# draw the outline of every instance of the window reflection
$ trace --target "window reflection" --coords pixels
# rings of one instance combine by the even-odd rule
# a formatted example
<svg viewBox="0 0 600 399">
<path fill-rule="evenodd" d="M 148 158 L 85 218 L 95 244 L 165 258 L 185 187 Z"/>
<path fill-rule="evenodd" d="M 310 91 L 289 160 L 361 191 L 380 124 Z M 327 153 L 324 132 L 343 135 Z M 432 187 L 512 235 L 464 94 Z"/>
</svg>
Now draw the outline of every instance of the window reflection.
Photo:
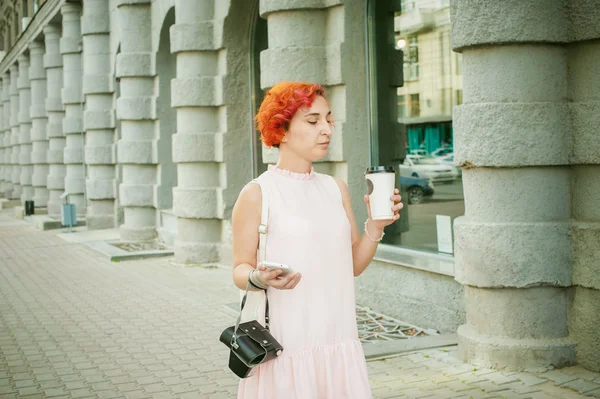
<svg viewBox="0 0 600 399">
<path fill-rule="evenodd" d="M 437 235 L 436 215 L 450 216 L 452 220 L 464 214 L 462 170 L 454 165 L 454 145 L 452 121 L 452 107 L 462 104 L 461 57 L 451 51 L 449 0 L 401 0 L 402 11 L 396 13 L 394 18 L 396 48 L 404 52 L 403 70 L 404 74 L 404 86 L 397 89 L 398 120 L 405 128 L 406 156 L 399 166 L 400 181 L 405 197 L 405 214 L 408 224 L 398 239 L 388 243 L 415 249 L 438 252 Z"/>
</svg>

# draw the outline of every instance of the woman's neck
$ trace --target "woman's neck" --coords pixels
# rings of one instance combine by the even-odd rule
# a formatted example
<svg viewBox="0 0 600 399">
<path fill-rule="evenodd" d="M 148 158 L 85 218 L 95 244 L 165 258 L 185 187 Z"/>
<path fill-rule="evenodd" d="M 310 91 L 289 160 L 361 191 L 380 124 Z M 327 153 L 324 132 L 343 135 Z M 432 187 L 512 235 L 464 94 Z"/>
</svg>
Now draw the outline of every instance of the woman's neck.
<svg viewBox="0 0 600 399">
<path fill-rule="evenodd" d="M 301 158 L 296 155 L 280 149 L 280 153 L 278 161 L 275 166 L 280 169 L 285 170 L 292 172 L 301 174 L 306 173 L 310 173 L 312 169 L 312 162 Z"/>
</svg>

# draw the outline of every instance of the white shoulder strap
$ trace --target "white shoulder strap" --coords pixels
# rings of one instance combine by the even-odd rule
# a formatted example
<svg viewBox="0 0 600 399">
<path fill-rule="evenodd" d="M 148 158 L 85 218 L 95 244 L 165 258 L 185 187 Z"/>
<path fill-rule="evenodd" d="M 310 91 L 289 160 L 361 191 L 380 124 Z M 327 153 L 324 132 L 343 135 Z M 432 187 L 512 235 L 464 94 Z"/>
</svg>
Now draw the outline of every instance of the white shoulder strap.
<svg viewBox="0 0 600 399">
<path fill-rule="evenodd" d="M 261 218 L 261 222 L 258 229 L 259 233 L 259 243 L 257 265 L 262 261 L 266 260 L 266 252 L 269 210 L 269 195 L 267 187 L 262 183 L 256 179 L 251 182 L 257 184 L 261 187 L 262 197 Z M 243 322 L 253 320 L 258 320 L 260 316 L 264 316 L 265 295 L 264 291 L 249 291 L 246 300 L 246 305 L 241 315 L 241 321 Z M 245 290 L 240 290 L 240 302 L 245 294 Z"/>
<path fill-rule="evenodd" d="M 267 188 L 257 180 L 253 180 L 260 185 L 262 193 L 262 201 L 261 218 L 261 222 L 259 226 L 259 257 L 258 262 L 265 261 L 266 259 L 266 246 L 268 226 L 269 210 L 269 194 Z"/>
</svg>

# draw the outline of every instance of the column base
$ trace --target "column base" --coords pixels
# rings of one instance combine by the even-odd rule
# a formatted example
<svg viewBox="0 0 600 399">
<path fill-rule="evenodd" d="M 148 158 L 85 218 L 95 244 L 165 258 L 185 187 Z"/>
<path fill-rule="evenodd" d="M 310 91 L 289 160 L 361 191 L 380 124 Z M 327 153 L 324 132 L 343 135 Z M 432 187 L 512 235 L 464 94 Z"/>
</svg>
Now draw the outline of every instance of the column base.
<svg viewBox="0 0 600 399">
<path fill-rule="evenodd" d="M 219 261 L 219 250 L 220 244 L 216 243 L 183 242 L 175 240 L 174 247 L 174 253 L 176 262 L 182 264 L 189 265 L 198 264 L 215 263 Z"/>
<path fill-rule="evenodd" d="M 86 225 L 88 230 L 92 230 L 111 229 L 116 227 L 116 224 L 114 215 L 86 215 Z"/>
<path fill-rule="evenodd" d="M 4 209 L 8 209 L 20 206 L 20 200 L 10 200 L 5 198 L 5 199 L 0 200 L 0 210 Z"/>
<path fill-rule="evenodd" d="M 478 335 L 469 329 L 467 325 L 461 325 L 457 331 L 459 344 L 458 355 L 463 361 L 487 368 L 537 372 L 572 365 L 576 363 L 575 341 L 569 338 L 547 339 L 518 339 L 483 336 Z"/>
<path fill-rule="evenodd" d="M 123 241 L 137 242 L 146 241 L 151 241 L 157 238 L 157 232 L 155 227 L 131 227 L 124 225 L 119 226 L 120 238 Z"/>
</svg>

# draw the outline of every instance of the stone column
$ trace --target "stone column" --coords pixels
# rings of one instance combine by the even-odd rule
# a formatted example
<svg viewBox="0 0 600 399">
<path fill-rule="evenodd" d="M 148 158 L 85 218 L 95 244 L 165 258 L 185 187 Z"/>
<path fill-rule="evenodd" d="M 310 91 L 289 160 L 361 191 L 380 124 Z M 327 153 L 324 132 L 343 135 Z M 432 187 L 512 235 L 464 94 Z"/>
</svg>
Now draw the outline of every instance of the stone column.
<svg viewBox="0 0 600 399">
<path fill-rule="evenodd" d="M 36 207 L 46 207 L 49 200 L 49 194 L 47 186 L 47 179 L 49 172 L 47 157 L 49 146 L 46 127 L 48 122 L 46 111 L 47 86 L 46 71 L 43 64 L 44 46 L 42 42 L 34 41 L 29 45 L 30 55 L 30 64 L 29 75 L 31 83 L 31 100 L 30 115 L 32 123 L 31 134 L 32 145 L 31 160 L 33 166 L 32 183 L 34 190 L 33 200 Z"/>
<path fill-rule="evenodd" d="M 4 127 L 4 116 L 3 103 L 1 103 L 0 116 L 0 197 L 5 197 L 5 175 L 7 171 L 8 166 L 5 161 Z M 3 78 L 0 84 L 0 101 L 3 101 L 2 97 L 4 84 L 8 83 Z"/>
<path fill-rule="evenodd" d="M 572 223 L 571 237 L 572 241 L 573 282 L 576 286 L 570 318 L 569 330 L 577 343 L 577 363 L 591 370 L 600 371 L 600 273 L 600 208 L 597 203 L 600 196 L 600 144 L 598 133 L 600 122 L 600 66 L 597 61 L 600 56 L 600 26 L 597 22 L 597 4 L 593 2 L 574 2 L 571 9 L 572 33 L 572 42 L 569 47 L 569 103 L 572 120 L 573 149 L 571 157 Z M 596 18 L 589 18 L 594 14 Z"/>
<path fill-rule="evenodd" d="M 222 93 L 222 78 L 218 66 L 220 41 L 215 39 L 214 32 L 218 31 L 222 21 L 214 22 L 214 2 L 191 2 L 183 0 L 177 0 L 175 9 L 176 13 L 176 24 L 171 27 L 171 52 L 177 54 L 177 78 L 172 81 L 172 104 L 177 110 L 177 132 L 173 138 L 173 160 L 177 163 L 178 173 L 178 185 L 173 192 L 173 210 L 178 219 L 178 227 L 175 245 L 175 258 L 182 263 L 200 263 L 213 262 L 218 260 L 223 210 L 222 205 L 222 147 L 223 133 L 220 124 L 220 111 L 223 106 Z"/>
<path fill-rule="evenodd" d="M 151 0 L 118 0 L 117 5 L 117 12 L 120 29 L 121 51 L 117 56 L 117 75 L 120 79 L 121 94 L 117 101 L 117 116 L 121 122 L 121 138 L 117 146 L 118 161 L 122 166 L 122 182 L 119 188 L 119 201 L 124 210 L 124 224 L 120 227 L 121 239 L 128 241 L 153 240 L 157 236 L 156 225 L 157 146 L 155 119 L 155 97 L 154 84 L 155 78 L 154 57 L 151 40 Z"/>
<path fill-rule="evenodd" d="M 261 53 L 261 88 L 267 89 L 282 81 L 301 81 L 319 83 L 326 86 L 328 100 L 334 107 L 336 123 L 335 135 L 328 152 L 327 158 L 315 165 L 316 170 L 339 177 L 348 182 L 347 165 L 343 156 L 343 131 L 345 116 L 346 89 L 342 79 L 342 47 L 344 35 L 344 7 L 340 5 L 335 7 L 307 7 L 305 0 L 293 0 L 282 2 L 261 2 L 260 9 L 261 17 L 268 20 L 268 49 Z M 263 155 L 266 163 L 274 163 L 277 159 L 278 151 L 270 151 Z M 348 60 L 349 65 L 353 62 Z"/>
<path fill-rule="evenodd" d="M 15 64 L 10 67 L 11 76 L 10 83 L 10 102 L 11 110 L 10 114 L 11 140 L 12 149 L 11 153 L 12 173 L 11 177 L 13 185 L 13 190 L 11 194 L 11 199 L 21 199 L 22 190 L 20 180 L 21 170 L 20 172 L 19 158 L 20 148 L 19 141 L 20 143 L 19 109 L 19 99 L 18 80 L 19 74 L 18 65 Z"/>
<path fill-rule="evenodd" d="M 64 85 L 61 93 L 65 111 L 63 122 L 63 129 L 66 139 L 66 146 L 64 150 L 64 162 L 66 166 L 65 190 L 70 196 L 70 202 L 76 206 L 77 215 L 84 216 L 86 211 L 85 189 L 84 143 L 83 122 L 83 105 L 82 80 L 83 76 L 82 63 L 81 9 L 81 5 L 77 3 L 66 3 L 61 7 L 62 21 L 62 36 L 60 42 L 60 51 L 63 57 L 63 79 Z"/>
<path fill-rule="evenodd" d="M 12 198 L 11 197 L 13 189 L 12 176 L 12 153 L 11 134 L 10 117 L 11 113 L 10 94 L 10 75 L 8 72 L 3 74 L 2 79 L 3 84 L 2 89 L 3 117 L 3 123 L 0 127 L 3 131 L 4 161 L 5 166 L 4 173 L 4 183 L 2 189 L 2 193 L 6 199 Z"/>
<path fill-rule="evenodd" d="M 63 130 L 64 107 L 62 102 L 61 93 L 63 86 L 63 62 L 59 44 L 61 29 L 59 25 L 49 24 L 43 28 L 45 43 L 44 67 L 47 74 L 47 96 L 45 104 L 48 119 L 47 130 L 47 137 L 49 141 L 49 149 L 47 155 L 47 159 L 49 166 L 49 172 L 47 178 L 47 186 L 49 191 L 48 216 L 55 218 L 60 218 L 62 201 L 59 197 L 64 192 L 65 186 L 66 167 L 64 163 L 64 152 L 66 141 Z"/>
<path fill-rule="evenodd" d="M 110 62 L 110 29 L 109 6 L 108 2 L 104 0 L 83 0 L 84 14 L 82 18 L 83 50 L 83 92 L 86 97 L 86 109 L 84 113 L 84 128 L 86 133 L 85 158 L 88 170 L 88 178 L 86 182 L 87 196 L 89 201 L 86 216 L 86 225 L 88 229 L 115 228 L 116 218 L 115 200 L 116 195 L 115 144 L 115 133 L 114 104 L 113 98 L 114 88 Z"/>
<path fill-rule="evenodd" d="M 543 8 L 532 2 L 483 0 L 475 4 L 469 0 L 456 0 L 450 3 L 454 51 L 463 52 L 463 105 L 454 109 L 455 159 L 463 168 L 465 216 L 455 220 L 455 244 L 456 280 L 465 286 L 466 324 L 458 329 L 460 355 L 467 361 L 487 367 L 518 369 L 561 367 L 575 362 L 575 344 L 569 336 L 567 317 L 572 280 L 570 230 L 571 206 L 571 186 L 569 162 L 571 147 L 566 48 L 562 45 L 569 36 L 562 0 L 547 1 Z M 536 24 L 530 22 L 532 12 L 536 14 Z"/>
<path fill-rule="evenodd" d="M 22 191 L 21 198 L 21 202 L 23 205 L 25 201 L 33 199 L 34 191 L 32 183 L 33 166 L 31 160 L 32 145 L 31 136 L 31 119 L 30 115 L 31 99 L 31 92 L 29 76 L 29 56 L 23 54 L 18 57 L 19 67 L 19 78 L 17 83 L 19 92 L 19 113 L 18 118 L 20 126 L 19 138 L 20 150 L 19 154 L 20 174 L 20 182 Z"/>
</svg>

